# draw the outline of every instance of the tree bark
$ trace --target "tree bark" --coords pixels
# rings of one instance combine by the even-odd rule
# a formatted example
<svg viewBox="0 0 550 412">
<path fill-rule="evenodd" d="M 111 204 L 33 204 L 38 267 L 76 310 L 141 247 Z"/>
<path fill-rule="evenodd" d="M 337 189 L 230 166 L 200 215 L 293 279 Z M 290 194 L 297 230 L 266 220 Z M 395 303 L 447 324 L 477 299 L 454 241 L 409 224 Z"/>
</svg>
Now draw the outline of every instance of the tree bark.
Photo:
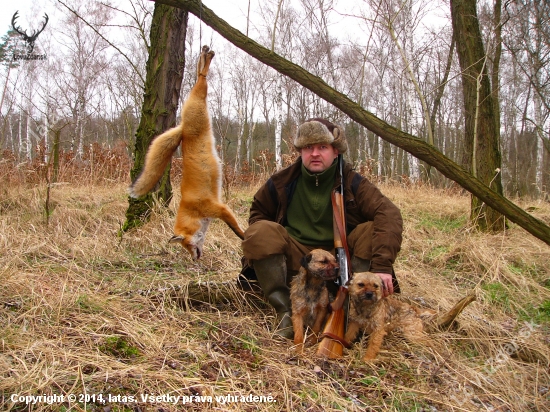
<svg viewBox="0 0 550 412">
<path fill-rule="evenodd" d="M 430 125 L 432 129 L 432 135 L 435 141 L 436 130 L 435 132 L 436 117 L 439 111 L 441 105 L 441 101 L 445 90 L 452 66 L 452 62 L 456 43 L 454 33 L 451 41 L 449 53 L 447 59 L 444 75 L 438 87 L 437 86 L 436 92 L 433 103 L 432 110 L 430 114 Z M 425 169 L 426 171 L 426 180 L 430 181 L 432 180 L 431 171 L 431 166 L 427 165 Z M 441 147 L 443 148 L 442 152 L 445 153 L 445 136 L 442 136 L 442 142 Z"/>
<path fill-rule="evenodd" d="M 175 126 L 185 60 L 185 44 L 188 15 L 187 11 L 157 4 L 154 11 L 151 28 L 149 56 L 147 62 L 144 98 L 140 122 L 136 134 L 136 139 L 134 153 L 134 163 L 131 173 L 131 180 L 135 180 L 143 168 L 146 152 L 153 138 L 170 128 Z M 153 192 L 139 199 L 128 198 L 129 206 L 126 212 L 126 221 L 121 230 L 125 231 L 139 225 L 150 213 L 153 202 Z M 155 194 L 163 204 L 168 205 L 172 197 L 172 191 L 170 179 L 170 163 L 160 182 Z"/>
<path fill-rule="evenodd" d="M 58 182 L 60 163 L 60 141 L 61 129 L 56 129 L 54 132 L 54 137 L 52 151 L 53 170 L 53 174 L 51 180 L 52 183 L 56 183 Z"/>
<path fill-rule="evenodd" d="M 297 65 L 281 57 L 242 34 L 216 15 L 199 0 L 156 0 L 160 3 L 184 9 L 202 18 L 203 22 L 208 25 L 226 39 L 236 46 L 260 61 L 292 79 L 313 92 L 345 113 L 353 120 L 362 125 L 383 139 L 401 148 L 434 167 L 445 176 L 454 181 L 536 237 L 550 245 L 550 227 L 540 220 L 532 216 L 500 194 L 496 192 L 474 177 L 463 168 L 445 156 L 434 147 L 417 137 L 404 132 L 390 125 L 366 110 L 343 94 L 333 89 L 318 77 L 313 75 Z"/>
<path fill-rule="evenodd" d="M 503 195 L 503 189 L 501 181 L 500 125 L 496 124 L 496 117 L 499 110 L 497 96 L 492 96 L 487 64 L 488 57 L 485 53 L 482 36 L 477 15 L 476 0 L 451 0 L 451 13 L 454 37 L 461 40 L 457 42 L 457 50 L 461 71 L 465 116 L 465 144 L 463 165 L 476 177 L 499 194 Z M 483 200 L 476 196 L 472 196 L 471 205 L 471 220 L 480 230 L 488 230 L 499 231 L 505 229 L 505 221 L 502 215 L 495 210 L 490 208 Z"/>
</svg>

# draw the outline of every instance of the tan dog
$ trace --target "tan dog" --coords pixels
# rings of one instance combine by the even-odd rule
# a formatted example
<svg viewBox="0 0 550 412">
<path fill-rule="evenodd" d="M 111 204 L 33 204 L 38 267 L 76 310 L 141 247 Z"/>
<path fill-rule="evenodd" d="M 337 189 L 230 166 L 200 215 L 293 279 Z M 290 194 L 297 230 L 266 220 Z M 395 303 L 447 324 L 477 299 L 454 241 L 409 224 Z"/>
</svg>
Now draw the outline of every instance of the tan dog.
<svg viewBox="0 0 550 412">
<path fill-rule="evenodd" d="M 363 360 L 367 361 L 375 359 L 387 334 L 397 329 L 401 331 L 406 339 L 418 343 L 426 343 L 424 329 L 425 323 L 429 322 L 439 327 L 449 326 L 466 305 L 475 300 L 475 295 L 469 295 L 456 304 L 450 311 L 440 316 L 436 316 L 437 312 L 430 309 L 423 309 L 413 306 L 390 297 L 383 298 L 383 285 L 379 275 L 368 272 L 354 274 L 349 286 L 350 305 L 349 312 L 349 321 L 345 339 L 351 343 L 362 328 L 369 336 L 368 344 Z"/>
<path fill-rule="evenodd" d="M 299 272 L 291 282 L 290 294 L 292 309 L 292 320 L 294 332 L 294 343 L 299 351 L 303 350 L 304 336 L 304 328 L 309 327 L 317 335 L 322 327 L 328 313 L 329 297 L 329 293 L 326 284 L 327 280 L 335 279 L 338 275 L 338 265 L 334 256 L 325 250 L 315 249 L 301 259 L 302 266 Z"/>
<path fill-rule="evenodd" d="M 136 198 L 149 192 L 156 184 L 163 174 L 173 154 L 181 143 L 182 159 L 181 197 L 174 228 L 174 235 L 169 241 L 179 243 L 196 259 L 201 257 L 207 229 L 213 217 L 221 219 L 243 240 L 244 232 L 240 227 L 233 212 L 221 199 L 221 187 L 222 181 L 221 164 L 216 149 L 207 102 L 207 76 L 214 52 L 204 45 L 197 65 L 197 80 L 182 108 L 181 124 L 154 138 L 146 155 L 144 169 L 129 189 L 131 196 Z"/>
</svg>

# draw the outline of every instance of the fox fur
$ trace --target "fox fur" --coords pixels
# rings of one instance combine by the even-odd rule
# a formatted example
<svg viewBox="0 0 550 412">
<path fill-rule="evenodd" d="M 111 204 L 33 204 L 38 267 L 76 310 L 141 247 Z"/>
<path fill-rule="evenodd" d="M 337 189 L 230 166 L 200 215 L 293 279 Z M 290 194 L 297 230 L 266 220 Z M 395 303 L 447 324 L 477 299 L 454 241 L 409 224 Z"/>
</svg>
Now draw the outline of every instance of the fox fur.
<svg viewBox="0 0 550 412">
<path fill-rule="evenodd" d="M 243 240 L 244 234 L 231 209 L 221 201 L 221 164 L 216 150 L 207 103 L 207 75 L 214 52 L 207 46 L 203 46 L 197 69 L 197 80 L 182 108 L 182 117 L 181 124 L 156 137 L 152 142 L 146 155 L 144 169 L 129 189 L 130 195 L 135 198 L 145 195 L 157 184 L 173 154 L 181 143 L 183 173 L 181 183 L 181 197 L 174 228 L 174 235 L 169 241 L 180 243 L 196 259 L 201 257 L 206 232 L 212 218 L 220 218 Z"/>
</svg>

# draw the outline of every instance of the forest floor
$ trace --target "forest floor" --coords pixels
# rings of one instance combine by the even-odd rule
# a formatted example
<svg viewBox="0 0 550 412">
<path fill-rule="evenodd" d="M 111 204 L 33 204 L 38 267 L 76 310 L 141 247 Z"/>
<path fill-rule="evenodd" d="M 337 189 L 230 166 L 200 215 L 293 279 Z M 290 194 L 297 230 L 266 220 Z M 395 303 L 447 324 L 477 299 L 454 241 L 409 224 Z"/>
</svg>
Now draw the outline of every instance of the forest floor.
<svg viewBox="0 0 550 412">
<path fill-rule="evenodd" d="M 477 233 L 468 226 L 469 197 L 461 192 L 380 182 L 379 188 L 402 209 L 405 226 L 403 246 L 395 266 L 404 299 L 423 306 L 444 311 L 473 290 L 478 298 L 459 316 L 456 328 L 430 334 L 431 347 L 412 346 L 398 335 L 387 338 L 377 361 L 367 364 L 361 360 L 366 341 L 357 342 L 341 359 L 327 360 L 315 357 L 315 346 L 308 347 L 302 355 L 295 354 L 291 342 L 272 337 L 273 311 L 258 299 L 232 286 L 240 270 L 241 243 L 224 223 L 215 221 L 208 232 L 203 258 L 195 262 L 179 247 L 166 243 L 172 235 L 175 206 L 154 209 L 150 220 L 141 227 L 119 236 L 127 205 L 126 181 L 67 179 L 51 188 L 47 204 L 46 182 L 10 184 L 0 186 L 0 411 L 175 411 L 180 410 L 291 411 L 550 411 L 550 247 L 512 223 L 504 234 Z M 257 184 L 232 185 L 225 194 L 245 228 L 248 211 Z M 200 282 L 224 282 L 233 298 L 217 298 L 214 283 L 211 296 L 200 299 L 190 296 L 190 285 Z M 550 203 L 521 200 L 519 205 L 550 225 Z"/>
</svg>

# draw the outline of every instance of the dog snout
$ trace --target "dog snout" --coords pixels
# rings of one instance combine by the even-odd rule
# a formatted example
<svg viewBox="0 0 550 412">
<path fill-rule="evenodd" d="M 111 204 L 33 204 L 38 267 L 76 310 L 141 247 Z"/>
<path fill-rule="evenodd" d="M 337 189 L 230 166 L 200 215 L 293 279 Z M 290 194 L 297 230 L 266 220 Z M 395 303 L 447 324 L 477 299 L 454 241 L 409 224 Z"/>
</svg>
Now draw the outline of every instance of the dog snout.
<svg viewBox="0 0 550 412">
<path fill-rule="evenodd" d="M 367 291 L 363 293 L 363 298 L 366 300 L 374 300 L 375 298 L 375 293 L 372 291 Z"/>
<path fill-rule="evenodd" d="M 328 279 L 334 279 L 338 277 L 339 271 L 339 267 L 337 266 L 328 266 L 327 268 L 326 266 L 323 272 L 323 278 Z"/>
</svg>

